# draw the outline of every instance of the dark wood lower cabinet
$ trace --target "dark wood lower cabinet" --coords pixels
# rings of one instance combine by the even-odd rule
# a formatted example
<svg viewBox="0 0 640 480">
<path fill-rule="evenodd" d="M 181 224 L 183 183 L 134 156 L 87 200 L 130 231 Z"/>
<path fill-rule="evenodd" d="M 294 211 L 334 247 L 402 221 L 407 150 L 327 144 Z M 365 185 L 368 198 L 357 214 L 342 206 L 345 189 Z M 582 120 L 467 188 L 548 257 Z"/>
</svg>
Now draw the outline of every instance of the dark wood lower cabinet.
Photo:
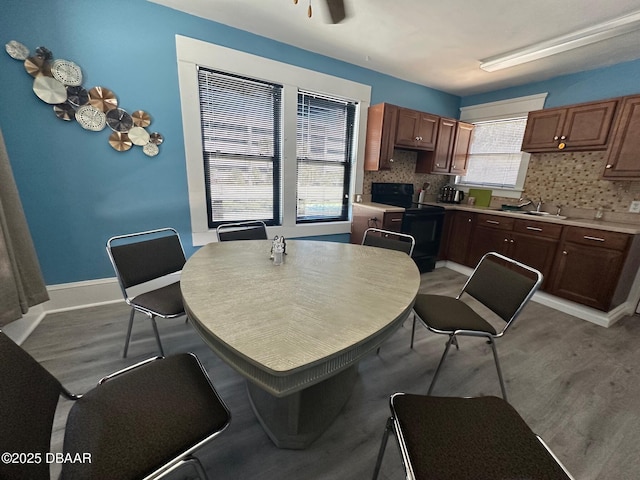
<svg viewBox="0 0 640 480">
<path fill-rule="evenodd" d="M 560 254 L 552 287 L 549 293 L 588 306 L 605 311 L 609 309 L 612 296 L 615 290 L 625 257 L 624 252 L 574 244 L 565 244 Z"/>
<path fill-rule="evenodd" d="M 471 212 L 459 211 L 448 212 L 446 220 L 448 224 L 446 237 L 446 258 L 461 265 L 472 266 L 467 257 L 472 234 L 474 227 L 476 214 Z"/>
</svg>

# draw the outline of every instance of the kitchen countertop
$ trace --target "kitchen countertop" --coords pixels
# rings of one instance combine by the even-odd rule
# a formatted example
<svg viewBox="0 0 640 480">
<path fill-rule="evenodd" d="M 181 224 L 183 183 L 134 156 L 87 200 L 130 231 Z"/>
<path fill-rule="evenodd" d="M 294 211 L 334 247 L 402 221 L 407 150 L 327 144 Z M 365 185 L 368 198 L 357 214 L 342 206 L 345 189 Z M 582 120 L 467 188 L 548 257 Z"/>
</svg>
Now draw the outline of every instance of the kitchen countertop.
<svg viewBox="0 0 640 480">
<path fill-rule="evenodd" d="M 636 235 L 640 233 L 640 224 L 623 223 L 600 220 L 568 217 L 567 218 L 559 217 L 554 215 L 540 216 L 501 210 L 495 207 L 478 207 L 461 204 L 453 204 L 433 203 L 433 205 L 441 206 L 448 210 L 468 211 L 470 212 L 488 214 L 528 220 L 560 224 L 569 226 L 573 226 L 603 230 Z"/>
<path fill-rule="evenodd" d="M 483 207 L 471 206 L 464 204 L 452 204 L 432 202 L 425 202 L 424 205 L 431 205 L 443 207 L 446 210 L 468 211 L 470 212 L 495 215 L 527 220 L 553 223 L 570 226 L 574 226 L 629 234 L 636 235 L 640 234 L 640 224 L 630 223 L 625 223 L 574 217 L 558 217 L 554 215 L 540 216 L 508 211 L 503 211 L 497 207 Z M 362 203 L 353 204 L 383 212 L 404 212 L 404 208 L 372 202 L 362 202 Z"/>
</svg>

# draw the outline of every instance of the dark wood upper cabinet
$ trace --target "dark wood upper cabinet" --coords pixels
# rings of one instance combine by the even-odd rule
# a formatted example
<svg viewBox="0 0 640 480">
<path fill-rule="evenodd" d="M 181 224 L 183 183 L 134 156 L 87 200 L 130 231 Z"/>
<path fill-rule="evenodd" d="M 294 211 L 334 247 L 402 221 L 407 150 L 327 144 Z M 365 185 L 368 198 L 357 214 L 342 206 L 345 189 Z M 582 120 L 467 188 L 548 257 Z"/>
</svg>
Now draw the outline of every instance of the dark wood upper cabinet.
<svg viewBox="0 0 640 480">
<path fill-rule="evenodd" d="M 364 166 L 364 170 L 369 171 L 385 170 L 390 169 L 390 162 L 392 162 L 398 118 L 398 107 L 384 103 L 369 106 L 368 112 L 367 129 L 365 147 Z"/>
<path fill-rule="evenodd" d="M 614 118 L 619 101 L 618 99 L 603 101 L 593 102 L 565 107 L 540 110 L 529 113 L 522 146 L 522 151 L 533 152 L 603 150 L 607 148 Z"/>
<path fill-rule="evenodd" d="M 413 149 L 433 150 L 435 147 L 438 131 L 439 116 L 404 108 L 399 108 L 398 115 L 398 120 L 395 141 L 396 146 L 407 147 Z"/>
<path fill-rule="evenodd" d="M 440 118 L 437 139 L 435 149 L 431 152 L 425 152 L 418 156 L 416 167 L 416 173 L 436 173 L 458 175 L 464 175 L 466 172 L 468 157 L 470 143 L 474 125 L 447 118 Z"/>
<path fill-rule="evenodd" d="M 640 179 L 640 95 L 635 96 L 625 97 L 622 100 L 621 109 L 614 128 L 613 138 L 607 153 L 606 167 L 603 173 L 603 178 L 612 180 L 631 179 Z"/>
</svg>

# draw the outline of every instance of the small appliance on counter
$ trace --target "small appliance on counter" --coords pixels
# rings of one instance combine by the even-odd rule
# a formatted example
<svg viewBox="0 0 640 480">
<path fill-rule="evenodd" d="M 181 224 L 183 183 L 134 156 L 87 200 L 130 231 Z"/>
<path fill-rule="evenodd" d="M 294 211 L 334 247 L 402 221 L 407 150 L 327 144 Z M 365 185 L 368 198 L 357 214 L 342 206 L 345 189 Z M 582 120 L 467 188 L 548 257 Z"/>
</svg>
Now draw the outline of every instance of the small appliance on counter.
<svg viewBox="0 0 640 480">
<path fill-rule="evenodd" d="M 438 197 L 438 202 L 443 203 L 453 203 L 458 204 L 462 202 L 464 198 L 464 192 L 461 190 L 456 189 L 456 188 L 449 184 L 447 184 L 440 189 Z"/>
</svg>

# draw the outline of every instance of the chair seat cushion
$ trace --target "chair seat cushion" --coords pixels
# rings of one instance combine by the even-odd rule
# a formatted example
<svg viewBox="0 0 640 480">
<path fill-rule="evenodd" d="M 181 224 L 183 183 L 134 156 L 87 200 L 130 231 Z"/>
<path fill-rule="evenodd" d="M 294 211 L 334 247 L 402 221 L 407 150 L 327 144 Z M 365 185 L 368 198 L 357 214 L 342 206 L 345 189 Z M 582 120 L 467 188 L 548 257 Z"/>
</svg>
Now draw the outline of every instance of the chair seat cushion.
<svg viewBox="0 0 640 480">
<path fill-rule="evenodd" d="M 165 317 L 169 317 L 178 316 L 184 314 L 184 309 L 179 281 L 163 287 L 138 295 L 131 300 L 132 306 L 138 306 L 153 313 L 158 316 Z"/>
<path fill-rule="evenodd" d="M 437 295 L 419 294 L 416 299 L 414 310 L 427 327 L 442 331 L 469 330 L 483 332 L 487 332 L 494 335 L 497 333 L 495 328 L 485 320 L 468 305 L 462 301 L 452 297 Z"/>
<path fill-rule="evenodd" d="M 229 421 L 228 412 L 220 401 L 194 356 L 189 354 L 182 354 L 157 360 L 117 376 L 96 387 L 74 403 L 69 415 L 64 440 L 64 452 L 73 454 L 87 452 L 91 454 L 91 463 L 71 463 L 63 465 L 62 478 L 120 479 L 139 479 L 150 473 L 208 436 L 223 429 Z"/>
<path fill-rule="evenodd" d="M 462 398 L 425 396 L 405 394 L 394 396 L 392 402 L 417 479 L 456 479 L 492 480 L 505 479 L 568 479 L 566 474 L 516 411 L 505 401 L 496 397 Z"/>
</svg>

